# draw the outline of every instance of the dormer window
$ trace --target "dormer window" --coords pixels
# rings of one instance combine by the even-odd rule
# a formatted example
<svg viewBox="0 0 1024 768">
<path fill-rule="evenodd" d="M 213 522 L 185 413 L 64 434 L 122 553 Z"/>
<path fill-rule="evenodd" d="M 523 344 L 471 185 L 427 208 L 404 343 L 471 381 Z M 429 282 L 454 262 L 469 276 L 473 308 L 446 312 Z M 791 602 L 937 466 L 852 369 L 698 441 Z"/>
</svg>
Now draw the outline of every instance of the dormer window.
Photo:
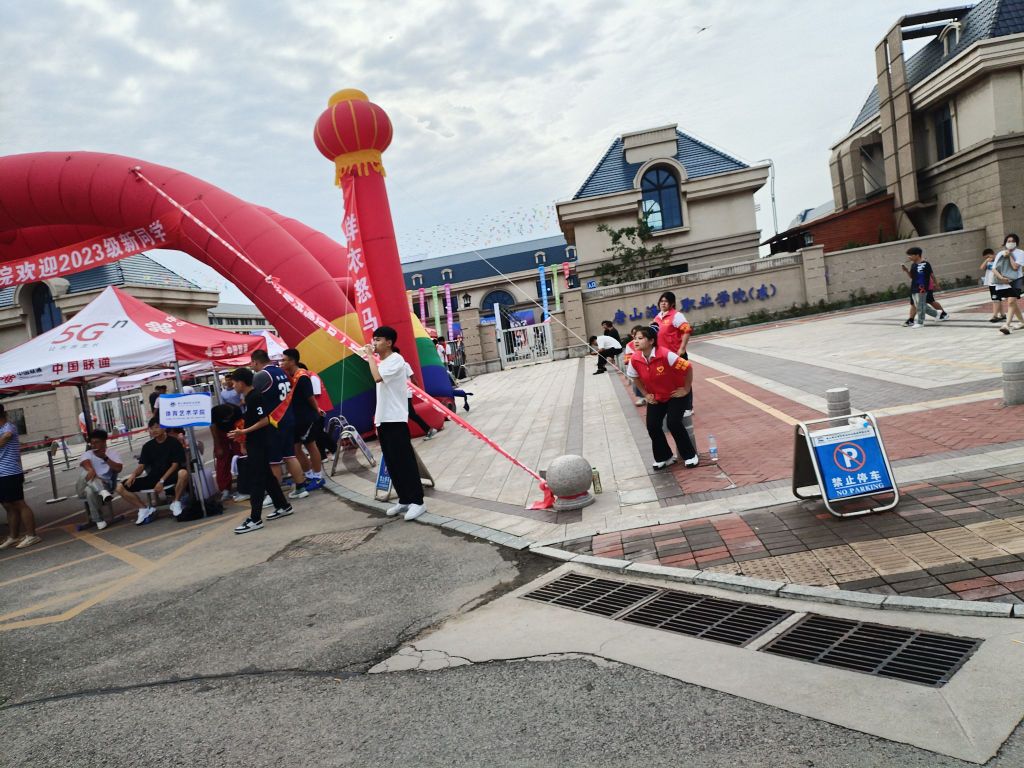
<svg viewBox="0 0 1024 768">
<path fill-rule="evenodd" d="M 645 173 L 641 181 L 642 203 L 641 215 L 649 228 L 653 231 L 683 227 L 681 199 L 678 180 L 673 172 L 664 167 L 653 167 Z"/>
<path fill-rule="evenodd" d="M 540 265 L 546 263 L 546 256 L 543 251 L 535 252 L 535 264 Z"/>
<path fill-rule="evenodd" d="M 453 276 L 453 272 L 450 268 L 446 268 L 441 271 L 442 280 L 450 281 Z"/>
<path fill-rule="evenodd" d="M 959 42 L 961 25 L 958 20 L 947 25 L 942 31 L 939 36 L 943 47 L 943 56 L 946 57 L 954 50 Z"/>
<path fill-rule="evenodd" d="M 414 274 L 411 279 L 413 286 L 423 286 L 423 278 L 422 274 Z"/>
</svg>

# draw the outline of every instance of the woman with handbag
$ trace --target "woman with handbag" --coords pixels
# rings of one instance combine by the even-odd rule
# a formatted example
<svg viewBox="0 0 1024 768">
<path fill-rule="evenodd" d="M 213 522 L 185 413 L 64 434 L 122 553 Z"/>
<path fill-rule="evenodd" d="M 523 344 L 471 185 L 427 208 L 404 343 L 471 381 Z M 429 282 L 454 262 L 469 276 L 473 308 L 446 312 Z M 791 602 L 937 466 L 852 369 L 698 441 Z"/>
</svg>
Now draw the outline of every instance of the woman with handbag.
<svg viewBox="0 0 1024 768">
<path fill-rule="evenodd" d="M 1010 320 L 1016 316 L 1015 330 L 1024 327 L 1024 321 L 1019 304 L 1024 282 L 1024 252 L 1018 248 L 1020 240 L 1016 234 L 1010 232 L 1004 240 L 1004 249 L 997 254 L 994 263 L 993 276 L 996 294 L 1004 305 L 1005 323 L 999 329 L 1002 334 L 1007 335 L 1011 332 Z"/>
</svg>

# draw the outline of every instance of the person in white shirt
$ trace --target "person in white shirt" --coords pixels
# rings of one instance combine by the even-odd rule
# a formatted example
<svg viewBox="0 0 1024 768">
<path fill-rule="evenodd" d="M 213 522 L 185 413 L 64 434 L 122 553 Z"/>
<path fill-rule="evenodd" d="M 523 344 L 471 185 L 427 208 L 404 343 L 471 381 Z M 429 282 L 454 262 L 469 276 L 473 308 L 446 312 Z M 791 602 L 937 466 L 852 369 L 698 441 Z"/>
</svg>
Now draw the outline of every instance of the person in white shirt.
<svg viewBox="0 0 1024 768">
<path fill-rule="evenodd" d="M 621 353 L 622 349 L 621 343 L 613 337 L 605 335 L 599 336 L 591 336 L 588 341 L 589 345 L 596 350 L 598 355 L 597 368 L 593 375 L 601 374 L 606 372 L 607 362 L 608 358 L 612 358 Z"/>
<path fill-rule="evenodd" d="M 389 326 L 382 326 L 373 332 L 371 344 L 366 345 L 361 355 L 367 362 L 376 385 L 376 407 L 374 420 L 385 463 L 398 496 L 398 503 L 386 511 L 388 516 L 404 514 L 404 520 L 414 520 L 426 511 L 418 465 L 411 441 L 408 425 L 407 369 L 406 362 L 397 349 L 397 332 Z M 380 357 L 379 364 L 373 353 Z"/>
<path fill-rule="evenodd" d="M 98 530 L 103 530 L 107 525 L 102 516 L 102 505 L 112 497 L 112 491 L 116 484 L 117 476 L 123 468 L 123 463 L 117 452 L 107 447 L 108 434 L 105 430 L 95 429 L 89 434 L 90 449 L 83 454 L 80 460 L 80 471 L 76 486 L 77 495 L 85 500 L 89 511 L 90 518 L 95 524 Z"/>
</svg>

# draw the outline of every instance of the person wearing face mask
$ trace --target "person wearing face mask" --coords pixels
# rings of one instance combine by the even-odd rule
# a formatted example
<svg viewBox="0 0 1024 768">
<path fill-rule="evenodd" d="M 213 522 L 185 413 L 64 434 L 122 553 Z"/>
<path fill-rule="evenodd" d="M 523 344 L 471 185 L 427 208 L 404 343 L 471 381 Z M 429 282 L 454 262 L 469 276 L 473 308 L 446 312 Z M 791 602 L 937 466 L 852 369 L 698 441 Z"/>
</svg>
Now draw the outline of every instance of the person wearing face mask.
<svg viewBox="0 0 1024 768">
<path fill-rule="evenodd" d="M 1017 318 L 1012 328 L 1019 329 L 1024 327 L 1024 317 L 1021 312 L 1019 302 L 1024 284 L 1024 251 L 1019 249 L 1020 239 L 1015 233 L 1009 233 L 1004 240 L 1004 248 L 995 257 L 993 271 L 995 292 L 1003 305 L 1003 313 L 1006 319 L 1004 323 L 999 329 L 1002 334 L 1007 335 L 1011 333 L 1011 318 Z"/>
</svg>

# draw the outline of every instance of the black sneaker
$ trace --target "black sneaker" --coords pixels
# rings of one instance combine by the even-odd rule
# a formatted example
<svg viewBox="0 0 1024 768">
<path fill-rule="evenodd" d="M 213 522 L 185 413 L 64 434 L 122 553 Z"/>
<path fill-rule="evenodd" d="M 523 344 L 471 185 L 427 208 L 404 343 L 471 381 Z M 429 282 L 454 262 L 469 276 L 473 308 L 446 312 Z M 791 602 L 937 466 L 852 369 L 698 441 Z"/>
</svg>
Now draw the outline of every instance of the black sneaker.
<svg viewBox="0 0 1024 768">
<path fill-rule="evenodd" d="M 938 320 L 943 321 L 947 320 L 949 318 L 949 314 L 945 311 L 942 311 L 938 318 Z"/>
<path fill-rule="evenodd" d="M 264 525 L 263 521 L 254 521 L 250 518 L 246 518 L 244 522 L 233 530 L 235 534 L 242 534 L 262 529 Z"/>
<path fill-rule="evenodd" d="M 909 319 L 903 323 L 904 328 L 905 327 L 911 327 L 915 324 L 915 320 L 911 319 Z"/>
<path fill-rule="evenodd" d="M 293 514 L 293 509 L 290 505 L 281 509 L 276 509 L 266 516 L 266 520 L 270 521 L 285 517 Z"/>
</svg>

